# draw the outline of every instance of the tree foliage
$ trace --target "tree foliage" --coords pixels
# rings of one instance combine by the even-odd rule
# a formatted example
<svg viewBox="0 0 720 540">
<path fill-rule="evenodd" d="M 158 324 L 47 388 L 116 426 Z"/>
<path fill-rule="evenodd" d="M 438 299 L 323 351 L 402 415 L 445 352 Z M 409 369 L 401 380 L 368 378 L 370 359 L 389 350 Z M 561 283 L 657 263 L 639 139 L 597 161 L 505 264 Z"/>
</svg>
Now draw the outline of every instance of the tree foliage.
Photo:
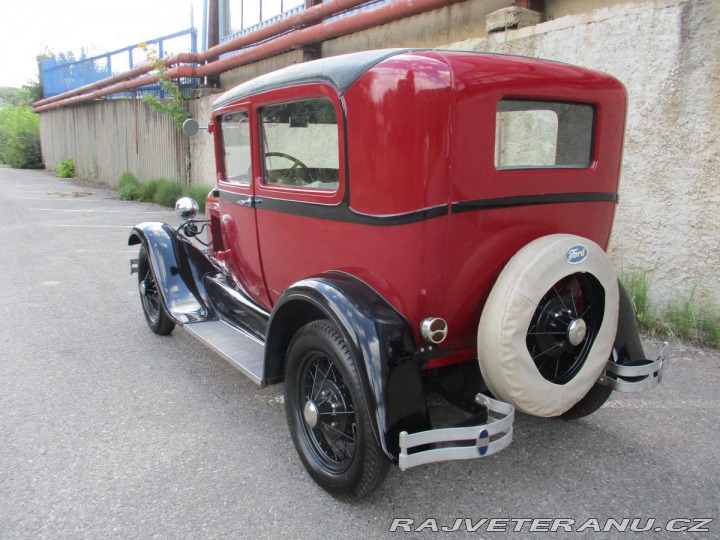
<svg viewBox="0 0 720 540">
<path fill-rule="evenodd" d="M 178 83 L 167 76 L 165 66 L 155 52 L 148 47 L 146 43 L 140 43 L 139 46 L 145 53 L 148 60 L 153 66 L 159 78 L 162 90 L 170 96 L 169 100 L 164 101 L 152 94 L 147 93 L 142 96 L 142 100 L 152 108 L 157 111 L 171 116 L 177 128 L 180 129 L 184 121 L 190 117 L 190 113 L 184 104 L 184 98 L 180 90 Z"/>
<path fill-rule="evenodd" d="M 40 151 L 39 134 L 39 117 L 31 111 L 30 105 L 23 102 L 17 106 L 9 100 L 0 105 L 0 162 L 15 168 L 43 168 L 42 159 Z"/>
</svg>

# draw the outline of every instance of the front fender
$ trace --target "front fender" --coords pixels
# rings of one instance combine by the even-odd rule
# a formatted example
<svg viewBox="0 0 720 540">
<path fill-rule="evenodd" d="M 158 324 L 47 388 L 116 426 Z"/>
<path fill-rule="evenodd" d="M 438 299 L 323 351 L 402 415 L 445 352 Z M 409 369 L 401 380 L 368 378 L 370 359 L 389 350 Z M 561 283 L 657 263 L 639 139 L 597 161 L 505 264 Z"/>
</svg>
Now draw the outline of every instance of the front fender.
<svg viewBox="0 0 720 540">
<path fill-rule="evenodd" d="M 145 247 L 156 275 L 161 295 L 169 316 L 178 324 L 183 324 L 206 320 L 210 312 L 208 308 L 202 278 L 206 273 L 213 271 L 212 265 L 200 251 L 188 242 L 181 238 L 175 230 L 167 224 L 159 222 L 147 222 L 136 225 L 130 234 L 128 245 L 137 245 L 142 243 Z"/>
<path fill-rule="evenodd" d="M 290 315 L 298 312 L 297 305 L 311 305 L 313 313 L 330 319 L 341 331 L 359 365 L 367 408 L 376 438 L 388 457 L 396 461 L 399 450 L 399 434 L 402 430 L 413 432 L 428 428 L 430 424 L 422 381 L 422 363 L 416 359 L 411 327 L 407 320 L 371 287 L 355 277 L 339 272 L 331 272 L 305 279 L 288 288 L 281 296 L 275 305 L 269 321 L 266 354 L 266 375 L 270 378 L 281 378 L 287 344 L 290 338 L 286 329 Z"/>
</svg>

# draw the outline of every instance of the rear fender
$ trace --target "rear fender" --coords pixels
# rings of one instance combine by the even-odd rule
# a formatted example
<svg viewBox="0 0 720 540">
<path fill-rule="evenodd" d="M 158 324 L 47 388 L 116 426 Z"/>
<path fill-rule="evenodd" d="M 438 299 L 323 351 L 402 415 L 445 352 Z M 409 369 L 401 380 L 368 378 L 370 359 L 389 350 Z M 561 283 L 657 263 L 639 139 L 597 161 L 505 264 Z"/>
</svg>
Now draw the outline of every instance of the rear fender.
<svg viewBox="0 0 720 540">
<path fill-rule="evenodd" d="M 627 364 L 631 362 L 645 360 L 646 358 L 637 326 L 636 317 L 631 298 L 625 286 L 618 279 L 619 289 L 619 313 L 617 329 L 614 345 L 614 350 L 617 355 L 617 364 Z"/>
<path fill-rule="evenodd" d="M 134 227 L 128 240 L 128 245 L 138 245 L 142 243 L 145 247 L 157 279 L 161 295 L 170 318 L 179 324 L 206 320 L 210 314 L 202 278 L 205 274 L 216 271 L 212 264 L 200 250 L 179 236 L 177 232 L 167 224 L 159 222 L 145 222 Z"/>
<path fill-rule="evenodd" d="M 287 289 L 275 304 L 268 327 L 265 367 L 266 379 L 279 380 L 283 376 L 286 352 L 292 336 L 303 324 L 319 318 L 328 318 L 338 327 L 359 364 L 367 410 L 373 422 L 373 430 L 377 441 L 389 458 L 396 461 L 399 450 L 399 432 L 404 431 L 413 432 L 429 428 L 429 419 L 422 378 L 422 362 L 416 357 L 411 328 L 407 320 L 371 287 L 355 277 L 339 272 L 330 272 L 300 281 Z"/>
</svg>

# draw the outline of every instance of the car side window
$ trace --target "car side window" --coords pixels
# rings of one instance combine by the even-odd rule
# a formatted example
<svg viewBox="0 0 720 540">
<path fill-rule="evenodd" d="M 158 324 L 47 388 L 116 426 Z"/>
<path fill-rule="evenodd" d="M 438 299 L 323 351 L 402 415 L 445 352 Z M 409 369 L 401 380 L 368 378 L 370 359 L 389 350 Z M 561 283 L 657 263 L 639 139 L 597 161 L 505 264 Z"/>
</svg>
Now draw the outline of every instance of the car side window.
<svg viewBox="0 0 720 540">
<path fill-rule="evenodd" d="M 265 183 L 270 185 L 291 186 L 322 190 L 337 190 L 339 183 L 339 148 L 337 115 L 333 104 L 328 98 L 316 98 L 261 107 L 260 112 L 263 152 L 263 174 Z"/>
<path fill-rule="evenodd" d="M 245 185 L 249 185 L 252 176 L 249 120 L 247 111 L 237 111 L 221 115 L 221 131 L 224 154 L 224 168 L 225 178 L 228 182 Z"/>
<path fill-rule="evenodd" d="M 530 101 L 505 99 L 499 102 L 496 116 L 495 165 L 497 169 L 565 168 L 587 168 L 592 164 L 595 109 L 591 105 L 546 101 Z"/>
</svg>

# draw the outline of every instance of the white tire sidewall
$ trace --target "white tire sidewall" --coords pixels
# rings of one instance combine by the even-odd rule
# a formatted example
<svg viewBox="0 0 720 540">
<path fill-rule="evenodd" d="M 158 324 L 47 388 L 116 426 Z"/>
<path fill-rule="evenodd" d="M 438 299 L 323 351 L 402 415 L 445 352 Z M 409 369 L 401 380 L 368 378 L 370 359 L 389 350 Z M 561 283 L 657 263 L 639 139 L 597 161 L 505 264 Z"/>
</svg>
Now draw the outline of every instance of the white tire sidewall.
<svg viewBox="0 0 720 540">
<path fill-rule="evenodd" d="M 512 404 L 520 411 L 537 416 L 557 416 L 565 412 L 582 399 L 598 379 L 611 353 L 616 333 L 619 307 L 619 294 L 617 278 L 610 262 L 602 248 L 587 238 L 565 234 L 557 234 L 539 238 L 525 246 L 510 260 L 501 273 L 490 294 L 483 310 L 478 331 L 478 356 L 482 375 L 490 390 L 496 397 Z M 567 276 L 579 272 L 586 272 L 595 277 L 605 291 L 603 320 L 585 362 L 575 376 L 565 384 L 559 385 L 546 380 L 538 371 L 527 347 L 526 338 L 530 323 L 540 301 L 556 282 Z M 587 255 L 580 263 L 572 264 L 566 260 L 567 249 L 580 244 L 587 249 Z"/>
</svg>

